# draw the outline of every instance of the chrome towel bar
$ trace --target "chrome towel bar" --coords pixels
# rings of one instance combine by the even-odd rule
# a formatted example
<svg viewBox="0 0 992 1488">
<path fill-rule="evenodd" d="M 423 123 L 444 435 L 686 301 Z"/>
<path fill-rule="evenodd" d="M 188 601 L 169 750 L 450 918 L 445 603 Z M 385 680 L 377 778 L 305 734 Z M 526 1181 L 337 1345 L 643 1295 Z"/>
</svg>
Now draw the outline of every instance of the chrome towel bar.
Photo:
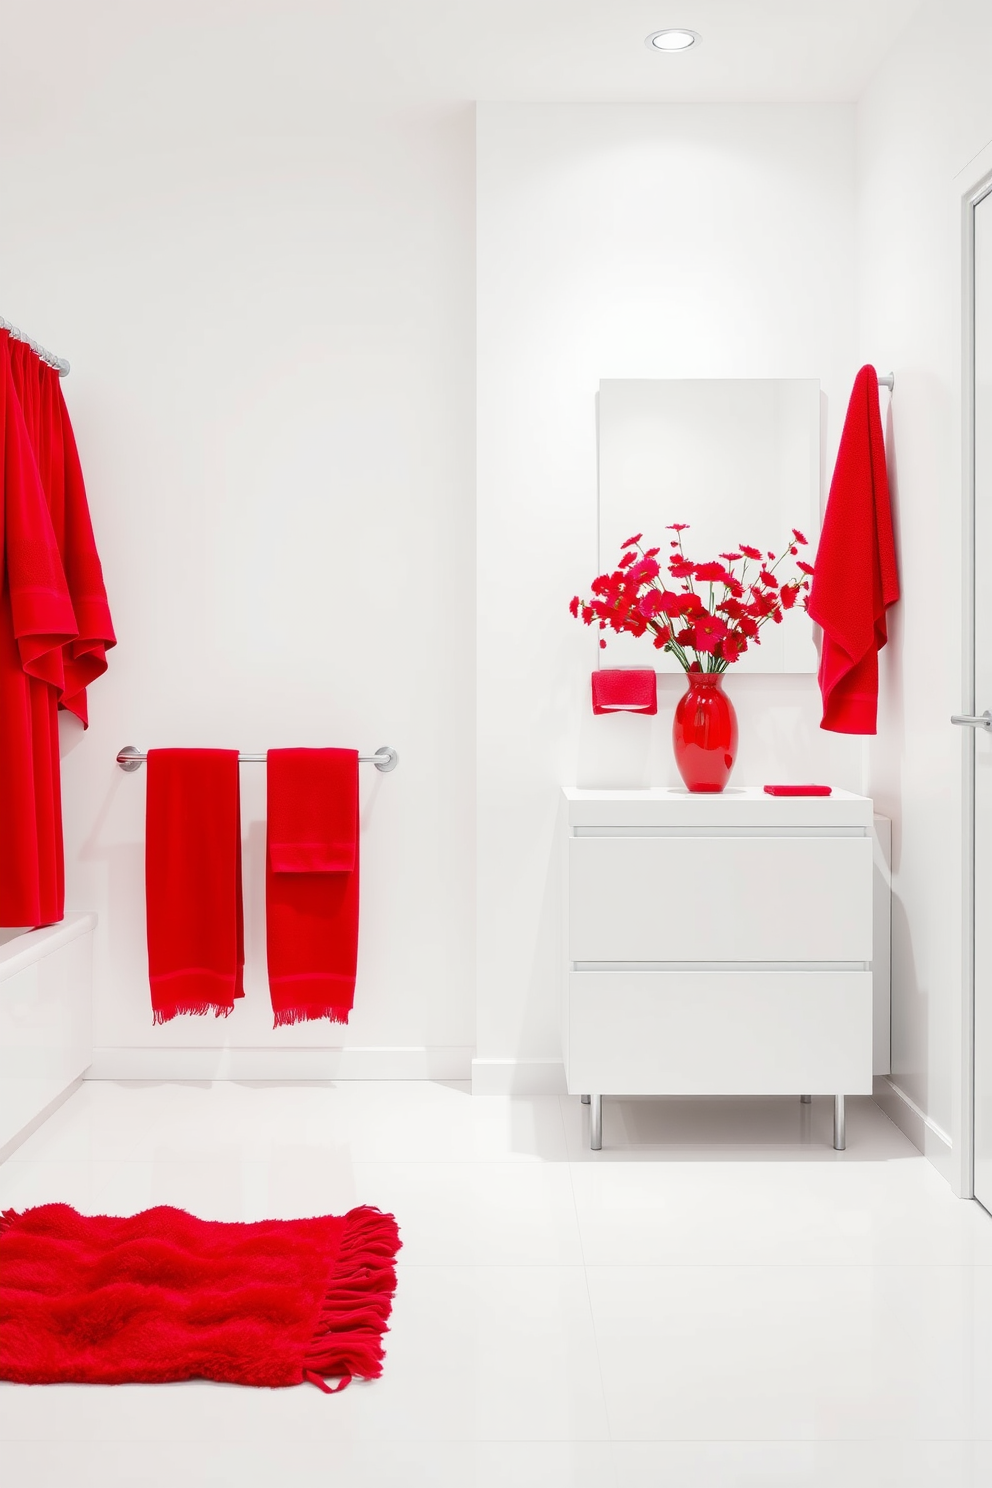
<svg viewBox="0 0 992 1488">
<path fill-rule="evenodd" d="M 395 769 L 398 763 L 398 752 L 390 746 L 381 746 L 371 755 L 359 755 L 359 763 L 373 763 L 380 772 L 387 773 Z M 130 773 L 140 769 L 142 764 L 147 758 L 147 752 L 139 751 L 135 746 L 125 746 L 117 753 L 116 762 L 123 771 Z M 240 753 L 238 763 L 261 763 L 266 761 L 266 753 Z"/>
</svg>

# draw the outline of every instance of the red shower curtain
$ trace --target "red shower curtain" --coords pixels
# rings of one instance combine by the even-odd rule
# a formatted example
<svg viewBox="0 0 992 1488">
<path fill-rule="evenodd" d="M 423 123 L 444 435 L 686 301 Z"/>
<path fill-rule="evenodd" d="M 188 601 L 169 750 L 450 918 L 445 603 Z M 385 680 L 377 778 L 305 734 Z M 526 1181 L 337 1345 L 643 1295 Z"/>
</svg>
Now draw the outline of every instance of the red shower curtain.
<svg viewBox="0 0 992 1488">
<path fill-rule="evenodd" d="M 4 331 L 0 333 L 0 768 L 0 925 L 36 926 L 60 920 L 65 912 L 57 709 L 64 705 L 86 723 L 86 684 L 106 669 L 106 651 L 115 641 L 73 436 L 55 370 Z"/>
</svg>

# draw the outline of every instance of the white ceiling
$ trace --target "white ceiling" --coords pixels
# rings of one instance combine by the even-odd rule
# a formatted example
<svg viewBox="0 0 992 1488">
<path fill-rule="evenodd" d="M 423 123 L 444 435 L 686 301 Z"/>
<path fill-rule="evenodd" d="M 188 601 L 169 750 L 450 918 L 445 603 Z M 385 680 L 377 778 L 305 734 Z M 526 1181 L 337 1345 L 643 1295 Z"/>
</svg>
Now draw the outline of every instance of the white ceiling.
<svg viewBox="0 0 992 1488">
<path fill-rule="evenodd" d="M 418 16 L 426 17 L 431 33 L 409 43 L 422 68 L 469 97 L 521 101 L 847 101 L 855 99 L 920 4 L 920 0 L 412 0 L 373 8 L 407 14 L 401 29 L 415 36 Z M 681 56 L 648 52 L 643 43 L 647 34 L 667 26 L 684 26 L 701 34 L 701 44 Z"/>
<path fill-rule="evenodd" d="M 145 93 L 152 108 L 167 88 L 175 105 L 207 95 L 230 97 L 235 108 L 263 109 L 269 80 L 284 97 L 287 83 L 313 106 L 315 99 L 571 101 L 854 101 L 922 0 L 168 0 L 0 0 L 0 90 L 5 95 L 3 111 L 37 107 L 42 98 L 59 113 L 102 92 Z M 666 56 L 645 49 L 647 33 L 671 24 L 699 31 L 702 43 L 687 54 Z"/>
</svg>

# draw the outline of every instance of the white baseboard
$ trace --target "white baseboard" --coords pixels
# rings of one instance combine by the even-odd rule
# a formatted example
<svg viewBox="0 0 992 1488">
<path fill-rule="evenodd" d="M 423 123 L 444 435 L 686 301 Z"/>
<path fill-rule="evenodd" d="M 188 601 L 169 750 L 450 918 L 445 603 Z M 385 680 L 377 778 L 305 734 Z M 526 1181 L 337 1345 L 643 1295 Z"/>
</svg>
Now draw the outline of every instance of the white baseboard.
<svg viewBox="0 0 992 1488">
<path fill-rule="evenodd" d="M 473 1049 L 469 1046 L 362 1047 L 276 1049 L 237 1047 L 138 1047 L 95 1047 L 91 1066 L 84 1073 L 84 1079 L 205 1081 L 214 1080 L 308 1081 L 317 1080 L 468 1080 L 471 1076 Z"/>
<path fill-rule="evenodd" d="M 952 1169 L 952 1141 L 950 1135 L 938 1125 L 888 1076 L 876 1076 L 873 1083 L 873 1098 L 889 1118 L 950 1182 Z"/>
<path fill-rule="evenodd" d="M 474 1058 L 471 1065 L 473 1095 L 487 1096 L 536 1095 L 555 1095 L 567 1093 L 563 1063 L 560 1059 L 516 1058 L 482 1059 Z"/>
</svg>

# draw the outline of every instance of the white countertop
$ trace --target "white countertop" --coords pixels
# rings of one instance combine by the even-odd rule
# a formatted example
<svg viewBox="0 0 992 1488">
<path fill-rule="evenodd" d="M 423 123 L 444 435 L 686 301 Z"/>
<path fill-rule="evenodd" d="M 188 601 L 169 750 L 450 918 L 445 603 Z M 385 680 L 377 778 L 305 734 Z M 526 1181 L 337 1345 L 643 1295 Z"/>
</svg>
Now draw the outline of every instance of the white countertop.
<svg viewBox="0 0 992 1488">
<path fill-rule="evenodd" d="M 582 789 L 568 786 L 562 788 L 569 825 L 801 826 L 818 827 L 872 827 L 873 804 L 870 798 L 835 788 L 830 796 L 769 796 L 761 786 L 731 786 L 721 793 L 692 793 L 683 787 L 659 787 L 641 790 Z"/>
</svg>

